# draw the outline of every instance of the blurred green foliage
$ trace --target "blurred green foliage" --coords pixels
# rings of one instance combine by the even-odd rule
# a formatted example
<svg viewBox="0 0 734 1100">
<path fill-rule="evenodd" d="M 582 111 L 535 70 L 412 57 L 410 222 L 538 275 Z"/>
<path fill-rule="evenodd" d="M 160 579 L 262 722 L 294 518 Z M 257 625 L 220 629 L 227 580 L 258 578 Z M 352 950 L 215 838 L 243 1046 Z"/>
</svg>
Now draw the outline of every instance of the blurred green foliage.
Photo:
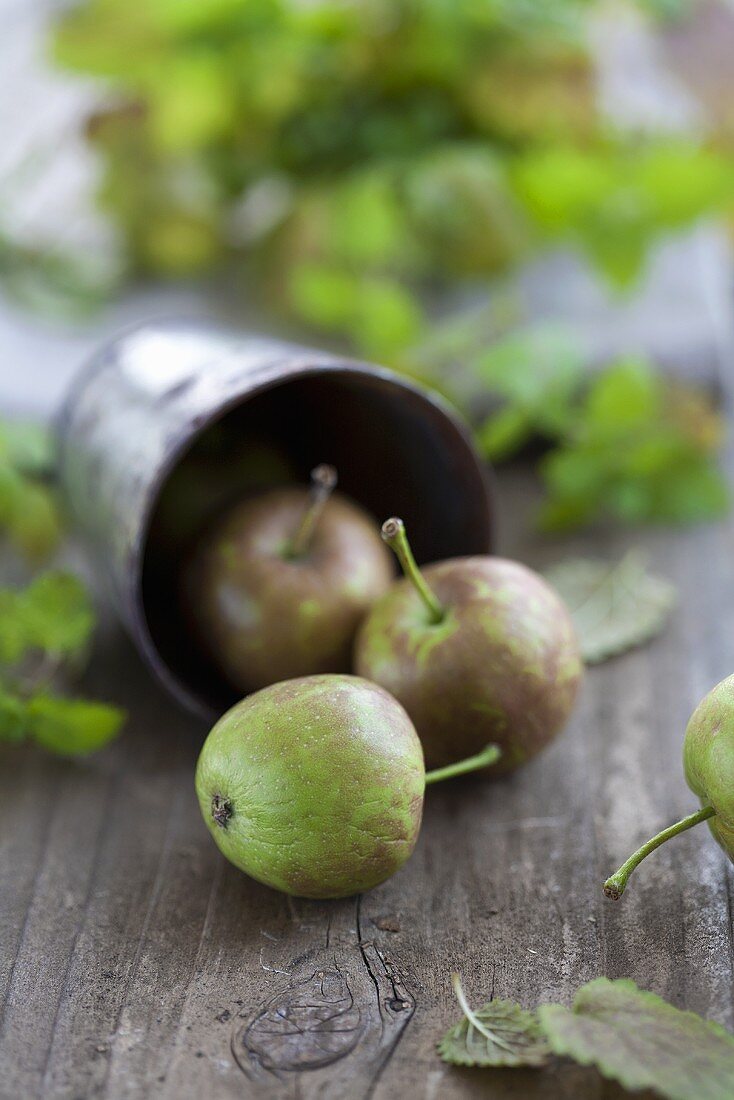
<svg viewBox="0 0 734 1100">
<path fill-rule="evenodd" d="M 50 463 L 50 444 L 48 434 L 33 424 L 0 423 L 0 532 L 4 532 L 16 549 L 33 562 L 38 563 L 51 554 L 58 544 L 61 527 L 59 515 L 53 495 L 42 479 Z"/>
<path fill-rule="evenodd" d="M 699 396 L 667 385 L 646 362 L 621 361 L 585 387 L 585 356 L 559 333 L 532 329 L 495 342 L 507 325 L 436 319 L 436 302 L 456 300 L 467 286 L 502 309 L 499 279 L 541 249 L 559 244 L 575 247 L 618 289 L 632 286 L 655 240 L 733 203 L 734 163 L 724 152 L 691 139 L 616 131 L 598 112 L 585 32 L 591 0 L 213 0 L 82 0 L 59 20 L 52 49 L 59 64 L 100 78 L 107 101 L 88 122 L 88 134 L 106 166 L 99 200 L 122 230 L 132 271 L 183 277 L 229 263 L 242 275 L 248 292 L 281 318 L 293 319 L 358 352 L 429 380 L 472 411 L 489 396 L 505 403 L 480 426 L 479 442 L 495 460 L 510 455 L 539 432 L 553 443 L 540 468 L 548 491 L 544 525 L 560 529 L 607 516 L 620 520 L 691 520 L 718 515 L 727 497 L 714 461 L 721 426 Z M 677 0 L 640 3 L 657 17 L 681 15 Z"/>
<path fill-rule="evenodd" d="M 364 355 L 389 359 L 419 339 L 426 326 L 426 292 L 504 273 L 550 241 L 566 241 L 580 248 L 613 283 L 624 287 L 638 275 L 653 239 L 729 202 L 734 189 L 733 165 L 723 155 L 688 141 L 615 134 L 598 115 L 584 31 L 588 4 L 580 0 L 316 0 L 84 0 L 61 18 L 54 40 L 54 56 L 61 65 L 102 78 L 111 101 L 89 121 L 89 135 L 106 162 L 100 201 L 122 229 L 133 270 L 175 276 L 201 272 L 231 258 L 269 307 L 345 341 Z"/>
<path fill-rule="evenodd" d="M 723 424 L 706 399 L 687 387 L 668 382 L 645 361 L 620 361 L 597 378 L 577 404 L 575 421 L 556 447 L 546 457 L 540 469 L 549 494 L 541 519 L 548 529 L 568 529 L 602 517 L 633 524 L 645 521 L 688 523 L 716 519 L 728 509 L 729 490 L 715 459 L 723 436 Z"/>
<path fill-rule="evenodd" d="M 0 424 L 0 530 L 38 572 L 25 587 L 0 587 L 0 740 L 17 742 L 30 738 L 54 752 L 69 755 L 85 754 L 101 747 L 117 734 L 125 718 L 122 711 L 107 704 L 61 696 L 54 687 L 60 673 L 79 671 L 87 659 L 96 622 L 90 596 L 80 579 L 71 573 L 42 567 L 58 546 L 63 528 L 53 494 L 45 480 L 54 463 L 50 434 L 37 424 L 4 422 Z"/>
<path fill-rule="evenodd" d="M 52 690 L 53 680 L 62 667 L 77 666 L 85 660 L 95 623 L 95 619 L 88 594 L 78 578 L 67 572 L 47 570 L 22 589 L 0 588 L 0 740 L 15 742 L 32 739 L 47 749 L 63 755 L 80 755 L 99 749 L 118 733 L 124 720 L 124 712 L 108 704 L 61 696 Z"/>
<path fill-rule="evenodd" d="M 724 435 L 724 421 L 707 396 L 693 387 L 666 378 L 646 360 L 631 358 L 612 363 L 590 378 L 584 360 L 577 347 L 558 330 L 539 328 L 507 337 L 478 355 L 475 368 L 489 392 L 504 401 L 499 410 L 490 414 L 478 430 L 478 441 L 486 456 L 496 461 L 510 456 L 537 435 L 551 444 L 540 460 L 540 474 L 547 493 L 539 521 L 546 530 L 562 531 L 600 520 L 628 523 L 653 522 L 692 523 L 721 517 L 729 506 L 729 488 L 716 460 Z"/>
</svg>

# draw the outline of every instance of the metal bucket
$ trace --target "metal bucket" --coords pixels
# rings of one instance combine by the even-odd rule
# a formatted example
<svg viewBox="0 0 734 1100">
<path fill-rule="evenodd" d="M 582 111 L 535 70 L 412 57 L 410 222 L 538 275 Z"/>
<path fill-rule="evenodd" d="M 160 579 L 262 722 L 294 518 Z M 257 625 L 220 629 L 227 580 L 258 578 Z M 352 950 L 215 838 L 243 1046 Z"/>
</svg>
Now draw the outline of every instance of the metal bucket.
<svg viewBox="0 0 734 1100">
<path fill-rule="evenodd" d="M 286 482 L 306 483 L 310 469 L 323 460 L 338 467 L 341 490 L 367 508 L 379 520 L 396 513 L 404 518 L 419 562 L 491 550 L 494 514 L 488 476 L 458 418 L 439 398 L 385 369 L 274 340 L 247 337 L 193 323 L 149 323 L 123 334 L 98 354 L 72 387 L 58 421 L 60 483 L 70 517 L 102 574 L 120 616 L 154 673 L 181 703 L 211 720 L 236 700 L 234 691 L 201 654 L 187 628 L 179 597 L 179 574 L 192 541 L 211 517 L 246 491 Z"/>
</svg>

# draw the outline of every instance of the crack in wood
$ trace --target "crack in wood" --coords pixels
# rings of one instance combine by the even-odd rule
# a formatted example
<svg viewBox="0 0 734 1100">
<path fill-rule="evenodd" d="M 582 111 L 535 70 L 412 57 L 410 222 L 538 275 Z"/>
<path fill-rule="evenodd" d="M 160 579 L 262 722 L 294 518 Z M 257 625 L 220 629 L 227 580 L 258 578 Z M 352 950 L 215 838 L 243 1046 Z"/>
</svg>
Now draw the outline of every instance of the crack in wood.
<svg viewBox="0 0 734 1100">
<path fill-rule="evenodd" d="M 314 1069 L 329 1065 L 348 1054 L 358 1042 L 365 1027 L 360 1009 L 355 1003 L 348 981 L 338 967 L 330 971 L 318 970 L 297 984 L 279 992 L 267 1002 L 251 1022 L 237 1032 L 233 1039 L 233 1053 L 240 1067 L 246 1071 L 253 1065 L 275 1074 L 287 1071 Z M 244 1058 L 250 1065 L 243 1065 Z"/>
<path fill-rule="evenodd" d="M 360 898 L 349 912 L 328 910 L 323 914 L 326 927 L 325 947 L 306 953 L 310 965 L 304 973 L 304 954 L 290 962 L 291 979 L 232 1032 L 231 1047 L 235 1062 L 251 1082 L 265 1086 L 276 1081 L 291 1095 L 332 1095 L 369 1096 L 415 1010 L 415 1000 L 407 986 L 405 976 L 374 940 L 361 939 Z M 319 1072 L 329 1067 L 328 1082 L 319 1082 Z M 344 1069 L 333 1070 L 336 1063 L 344 1061 Z"/>
</svg>

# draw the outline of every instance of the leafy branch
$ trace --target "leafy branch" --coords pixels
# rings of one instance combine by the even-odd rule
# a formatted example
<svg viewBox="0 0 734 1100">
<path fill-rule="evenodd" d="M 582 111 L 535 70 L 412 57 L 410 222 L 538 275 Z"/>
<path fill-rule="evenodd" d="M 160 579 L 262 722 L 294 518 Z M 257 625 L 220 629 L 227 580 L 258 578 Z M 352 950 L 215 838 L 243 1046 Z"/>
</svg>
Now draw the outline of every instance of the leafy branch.
<svg viewBox="0 0 734 1100">
<path fill-rule="evenodd" d="M 129 271 L 180 277 L 235 263 L 251 295 L 260 291 L 268 306 L 344 343 L 365 356 L 383 359 L 401 356 L 430 330 L 428 302 L 436 291 L 503 277 L 550 244 L 574 245 L 615 285 L 627 287 L 642 272 L 650 246 L 663 235 L 731 206 L 734 164 L 723 148 L 678 136 L 613 132 L 597 104 L 593 61 L 587 47 L 589 6 L 581 0 L 531 0 L 518 4 L 396 0 L 365 3 L 218 0 L 208 4 L 173 4 L 161 0 L 81 0 L 60 13 L 51 46 L 57 64 L 100 81 L 102 106 L 88 119 L 87 134 L 104 167 L 98 202 L 122 233 Z"/>
<path fill-rule="evenodd" d="M 8 422 L 0 424 L 0 528 L 17 550 L 31 561 L 37 563 L 48 557 L 57 547 L 61 534 L 61 522 L 53 494 L 43 480 L 51 464 L 50 442 L 47 434 L 34 425 L 19 425 Z"/>
<path fill-rule="evenodd" d="M 51 751 L 66 755 L 85 754 L 100 748 L 118 734 L 125 717 L 121 709 L 104 703 L 66 697 L 58 692 L 62 679 L 81 670 L 87 660 L 96 620 L 89 594 L 80 579 L 67 571 L 42 570 L 23 588 L 0 588 L 0 740 L 18 743 L 30 738 Z M 57 546 L 61 536 L 61 525 L 53 494 L 43 478 L 51 468 L 52 456 L 49 436 L 35 425 L 1 424 L 0 429 L 0 532 L 37 567 Z"/>
<path fill-rule="evenodd" d="M 644 358 L 623 358 L 589 376 L 583 351 L 564 329 L 541 325 L 510 333 L 493 342 L 469 316 L 464 332 L 453 322 L 453 340 L 447 353 L 441 331 L 437 335 L 438 354 L 431 364 L 432 376 L 459 377 L 455 387 L 468 409 L 493 398 L 495 407 L 480 420 L 476 437 L 485 456 L 496 462 L 511 458 L 533 438 L 542 437 L 549 446 L 537 464 L 547 496 L 538 519 L 547 531 L 564 531 L 602 520 L 632 524 L 644 522 L 691 523 L 714 519 L 725 513 L 729 504 L 728 487 L 717 461 L 724 434 L 724 420 L 701 391 L 668 378 Z"/>
<path fill-rule="evenodd" d="M 124 713 L 118 708 L 102 703 L 64 697 L 56 693 L 55 686 L 62 674 L 80 670 L 86 661 L 95 624 L 95 618 L 89 597 L 80 580 L 68 572 L 49 571 L 41 573 L 23 589 L 0 589 L 0 739 L 16 742 L 31 738 L 46 748 L 65 755 L 85 754 L 103 746 L 118 733 L 124 720 Z"/>
<path fill-rule="evenodd" d="M 512 273 L 547 247 L 574 247 L 616 288 L 629 288 L 643 270 L 652 244 L 700 219 L 732 210 L 734 159 L 724 143 L 664 134 L 612 131 L 597 106 L 587 35 L 588 5 L 579 0 L 528 0 L 523 4 L 396 0 L 361 3 L 220 0 L 207 4 L 173 4 L 159 0 L 80 0 L 60 13 L 52 37 L 57 63 L 101 80 L 103 103 L 87 121 L 87 136 L 102 162 L 100 206 L 119 230 L 125 272 L 181 277 L 228 266 L 236 271 L 248 297 L 258 294 L 273 314 L 412 375 L 427 378 L 479 421 L 477 438 L 486 456 L 499 462 L 540 434 L 551 444 L 539 467 L 547 498 L 540 518 L 545 529 L 559 531 L 606 519 L 620 523 L 705 521 L 723 513 L 729 496 L 715 461 L 722 423 L 698 393 L 666 383 L 648 362 L 630 359 L 611 364 L 588 384 L 584 351 L 547 326 L 508 334 Z M 27 271 L 45 259 L 4 246 L 0 238 L 0 268 L 25 286 Z M 475 316 L 436 321 L 436 305 L 461 301 L 469 288 L 490 302 Z M 672 11 L 671 0 L 640 0 L 646 10 Z M 64 279 L 52 249 L 48 275 Z M 36 530 L 42 525 L 43 503 L 35 501 Z M 88 271 L 82 281 L 97 287 L 103 280 Z M 19 517 L 34 513 L 29 494 Z"/>
</svg>

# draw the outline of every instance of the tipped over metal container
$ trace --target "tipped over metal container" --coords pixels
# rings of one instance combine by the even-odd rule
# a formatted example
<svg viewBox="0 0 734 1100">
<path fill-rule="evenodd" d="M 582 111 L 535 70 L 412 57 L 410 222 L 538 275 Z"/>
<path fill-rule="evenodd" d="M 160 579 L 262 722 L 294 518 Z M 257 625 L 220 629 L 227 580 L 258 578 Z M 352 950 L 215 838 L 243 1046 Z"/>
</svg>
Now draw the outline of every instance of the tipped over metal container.
<svg viewBox="0 0 734 1100">
<path fill-rule="evenodd" d="M 285 483 L 307 483 L 310 469 L 324 460 L 338 467 L 341 490 L 381 520 L 394 513 L 405 518 L 418 562 L 491 550 L 494 519 L 488 476 L 460 420 L 441 399 L 386 369 L 274 340 L 248 337 L 192 323 L 148 323 L 119 337 L 97 355 L 73 385 L 58 421 L 60 484 L 72 522 L 102 573 L 121 618 L 152 670 L 180 703 L 211 719 L 236 701 L 235 691 L 201 653 L 187 626 L 180 599 L 180 572 L 193 541 L 216 514 L 247 492 Z"/>
</svg>

